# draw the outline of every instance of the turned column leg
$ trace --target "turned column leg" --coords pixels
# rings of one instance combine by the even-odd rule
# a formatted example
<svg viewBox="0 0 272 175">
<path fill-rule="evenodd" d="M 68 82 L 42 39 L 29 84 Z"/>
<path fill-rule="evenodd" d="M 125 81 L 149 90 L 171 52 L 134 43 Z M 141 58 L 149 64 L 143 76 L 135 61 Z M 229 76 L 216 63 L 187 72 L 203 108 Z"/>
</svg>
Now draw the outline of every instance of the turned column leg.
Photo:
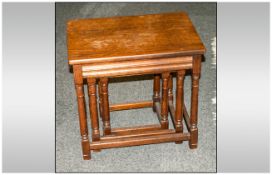
<svg viewBox="0 0 272 175">
<path fill-rule="evenodd" d="M 87 78 L 88 88 L 89 102 L 89 106 L 91 117 L 92 135 L 92 141 L 96 141 L 100 140 L 99 124 L 98 117 L 97 105 L 96 90 L 96 79 L 94 78 Z"/>
<path fill-rule="evenodd" d="M 103 116 L 103 112 L 102 103 L 103 105 L 102 91 L 101 81 L 98 82 L 98 86 L 99 100 L 99 110 L 100 116 L 103 122 L 104 122 Z"/>
<path fill-rule="evenodd" d="M 85 106 L 84 89 L 83 85 L 83 81 L 81 67 L 82 66 L 76 65 L 73 66 L 74 72 L 74 76 L 75 86 L 78 104 L 79 121 L 80 125 L 81 140 L 82 146 L 83 158 L 84 160 L 88 160 L 91 158 L 90 151 L 89 141 L 88 134 L 87 122 Z"/>
<path fill-rule="evenodd" d="M 177 72 L 176 87 L 176 103 L 175 120 L 175 124 L 176 132 L 178 133 L 182 133 L 183 131 L 182 119 L 183 117 L 183 111 L 184 95 L 183 88 L 184 84 L 184 80 L 185 70 L 181 70 Z M 179 141 L 175 143 L 182 143 L 182 141 Z"/>
<path fill-rule="evenodd" d="M 169 73 L 163 73 L 162 76 L 162 93 L 161 110 L 161 126 L 163 129 L 167 129 L 169 128 L 168 117 L 168 85 Z"/>
<path fill-rule="evenodd" d="M 189 147 L 192 149 L 197 148 L 198 138 L 197 117 L 198 119 L 198 98 L 199 86 L 199 82 L 201 66 L 201 57 L 199 54 L 198 56 L 194 56 L 193 61 L 192 80 L 192 85 L 191 104 L 191 115 L 190 119 L 191 129 L 190 127 L 191 138 L 189 141 Z"/>
<path fill-rule="evenodd" d="M 103 104 L 102 105 L 103 116 L 104 120 L 103 125 L 104 135 L 109 135 L 111 134 L 110 117 L 109 109 L 108 92 L 108 78 L 102 78 L 100 79 L 101 83 L 102 99 Z"/>
<path fill-rule="evenodd" d="M 173 77 L 171 73 L 169 74 L 168 89 L 168 100 L 173 102 Z"/>
<path fill-rule="evenodd" d="M 156 112 L 155 102 L 159 102 L 160 100 L 160 75 L 154 75 L 154 79 L 153 90 L 153 112 Z"/>
</svg>

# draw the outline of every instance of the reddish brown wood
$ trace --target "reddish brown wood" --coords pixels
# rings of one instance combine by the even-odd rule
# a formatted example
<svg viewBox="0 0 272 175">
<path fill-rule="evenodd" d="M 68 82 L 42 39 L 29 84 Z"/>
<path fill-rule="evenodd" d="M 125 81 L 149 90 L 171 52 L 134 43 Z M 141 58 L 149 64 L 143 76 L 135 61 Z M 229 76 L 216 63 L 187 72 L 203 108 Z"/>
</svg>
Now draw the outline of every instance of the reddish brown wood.
<svg viewBox="0 0 272 175">
<path fill-rule="evenodd" d="M 142 101 L 140 102 L 136 102 L 124 104 L 118 104 L 110 105 L 110 111 L 117 111 L 122 110 L 135 109 L 139 108 L 152 107 L 153 105 L 153 101 Z"/>
<path fill-rule="evenodd" d="M 162 93 L 161 110 L 161 124 L 163 129 L 168 129 L 169 126 L 168 121 L 168 86 L 169 72 L 167 73 L 163 73 L 162 76 Z"/>
<path fill-rule="evenodd" d="M 102 120 L 103 121 L 104 121 L 103 114 L 103 109 L 102 104 L 103 106 L 102 90 L 101 81 L 98 82 L 98 86 L 99 100 L 99 110 L 100 116 Z"/>
<path fill-rule="evenodd" d="M 198 134 L 197 122 L 198 108 L 198 96 L 199 86 L 199 82 L 201 67 L 201 55 L 196 55 L 198 56 L 194 56 L 193 61 L 192 80 L 192 85 L 191 104 L 191 116 L 190 120 L 191 128 L 190 127 L 191 137 L 189 143 L 190 148 L 193 149 L 197 148 Z"/>
<path fill-rule="evenodd" d="M 153 136 L 157 135 L 168 134 L 175 133 L 175 130 L 171 129 L 158 129 L 160 130 L 156 130 L 144 131 L 145 132 L 141 131 L 135 130 L 135 132 L 127 133 L 128 134 L 120 133 L 122 134 L 118 133 L 115 133 L 111 135 L 107 136 L 101 138 L 102 142 L 104 140 L 113 140 L 119 138 L 125 138 L 134 137 L 149 136 Z"/>
<path fill-rule="evenodd" d="M 83 85 L 83 80 L 82 76 L 81 67 L 80 65 L 75 65 L 73 66 L 74 72 L 74 79 L 76 92 L 78 104 L 79 121 L 80 125 L 80 129 L 82 146 L 83 158 L 84 160 L 88 160 L 91 158 L 89 146 L 89 141 L 87 124 L 87 120 L 85 106 L 84 90 Z"/>
<path fill-rule="evenodd" d="M 201 57 L 204 53 L 205 49 L 190 20 L 187 14 L 180 12 L 175 13 L 159 14 L 137 16 L 72 20 L 67 23 L 67 34 L 68 56 L 69 64 L 74 67 L 74 76 L 78 102 L 79 116 L 83 155 L 84 159 L 90 159 L 90 149 L 94 151 L 107 148 L 130 146 L 168 142 L 174 142 L 179 143 L 185 140 L 189 141 L 190 148 L 196 148 L 198 137 L 197 120 L 198 98 L 199 83 L 201 62 Z M 149 101 L 123 104 L 116 104 L 109 106 L 108 91 L 108 78 L 141 75 L 147 74 L 154 74 L 153 100 Z M 152 107 L 157 115 L 161 125 L 154 125 L 111 129 L 110 118 L 110 111 L 141 108 L 144 107 Z M 187 69 L 192 70 L 192 89 L 190 118 L 184 104 L 183 89 L 184 74 Z M 89 143 L 85 105 L 83 87 L 83 78 L 87 79 L 90 104 L 90 108 L 93 140 Z M 99 112 L 103 122 L 103 130 L 104 136 L 100 136 L 99 131 L 98 117 L 96 97 L 96 79 L 100 80 L 98 84 L 99 104 Z M 176 105 L 174 108 L 173 80 L 172 73 L 177 73 Z M 168 109 L 169 109 L 175 130 L 169 129 L 168 116 Z M 183 128 L 182 124 L 183 116 L 189 133 L 183 133 Z M 162 78 L 162 89 L 160 86 L 160 78 Z"/>
<path fill-rule="evenodd" d="M 168 99 L 169 101 L 173 101 L 173 77 L 171 73 L 170 73 L 169 77 L 168 88 Z"/>
<path fill-rule="evenodd" d="M 106 70 L 88 71 L 83 71 L 83 77 L 120 77 L 136 75 L 151 74 L 155 74 L 162 73 L 168 71 L 176 71 L 184 69 L 190 69 L 192 68 L 192 64 L 191 63 L 188 63 L 184 64 L 178 64 L 160 65 L 160 64 L 152 66 L 145 66 L 129 68 L 130 69 L 124 68 L 119 68 Z"/>
<path fill-rule="evenodd" d="M 101 83 L 103 104 L 103 116 L 104 120 L 103 123 L 104 135 L 108 135 L 111 134 L 110 116 L 109 108 L 108 93 L 108 78 L 102 78 L 100 79 Z"/>
<path fill-rule="evenodd" d="M 69 64 L 95 63 L 141 59 L 149 59 L 171 57 L 175 57 L 183 55 L 203 54 L 205 50 L 200 38 L 195 30 L 191 21 L 186 13 L 182 12 L 174 12 L 176 13 L 155 14 L 136 16 L 117 17 L 93 19 L 79 19 L 67 21 L 67 31 L 68 35 L 67 39 Z"/>
<path fill-rule="evenodd" d="M 156 108 L 155 103 L 160 101 L 160 75 L 154 75 L 154 79 L 153 90 L 153 112 L 156 112 Z"/>
<path fill-rule="evenodd" d="M 179 133 L 183 133 L 183 127 L 182 123 L 183 113 L 183 105 L 184 97 L 183 86 L 185 71 L 183 70 L 177 72 L 176 87 L 176 105 L 175 118 L 176 132 Z M 182 143 L 180 142 L 175 142 L 178 143 Z"/>
<path fill-rule="evenodd" d="M 136 146 L 140 145 L 151 144 L 167 142 L 173 142 L 183 140 L 187 140 L 190 138 L 190 134 L 186 133 L 182 134 L 183 133 L 172 133 L 168 134 L 165 134 L 159 135 L 132 137 L 127 138 L 123 138 L 107 140 L 93 142 L 90 144 L 90 148 L 91 150 L 96 149 L 103 149 L 121 147 Z"/>
<path fill-rule="evenodd" d="M 88 87 L 89 103 L 89 107 L 91 116 L 92 132 L 92 139 L 93 141 L 97 141 L 100 140 L 99 124 L 98 117 L 97 105 L 96 92 L 96 79 L 92 78 L 89 78 L 87 79 Z"/>
<path fill-rule="evenodd" d="M 82 71 L 84 72 L 91 71 L 97 71 L 102 70 L 126 68 L 126 69 L 138 67 L 147 66 L 165 65 L 174 64 L 181 64 L 192 63 L 193 57 L 191 56 L 185 56 L 181 57 L 169 58 L 153 59 L 143 60 L 125 61 L 117 62 L 101 63 L 85 65 L 82 67 Z"/>
<path fill-rule="evenodd" d="M 157 124 L 153 125 L 147 125 L 141 126 L 131 127 L 115 128 L 112 129 L 112 133 L 115 134 L 122 135 L 134 133 L 138 133 L 148 131 L 157 130 L 161 129 L 161 126 Z"/>
</svg>

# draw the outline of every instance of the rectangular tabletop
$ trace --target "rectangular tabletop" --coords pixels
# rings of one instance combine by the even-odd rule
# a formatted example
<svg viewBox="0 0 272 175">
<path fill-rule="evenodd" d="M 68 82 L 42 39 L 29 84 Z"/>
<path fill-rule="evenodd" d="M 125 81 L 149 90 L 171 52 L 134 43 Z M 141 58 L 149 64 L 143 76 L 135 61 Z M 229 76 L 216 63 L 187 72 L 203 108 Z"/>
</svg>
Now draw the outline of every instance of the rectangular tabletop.
<svg viewBox="0 0 272 175">
<path fill-rule="evenodd" d="M 78 64 L 102 62 L 152 58 L 173 57 L 177 56 L 197 54 L 202 54 L 205 52 L 205 48 L 203 44 L 187 14 L 182 12 L 177 13 L 153 14 L 138 16 L 113 17 L 109 18 L 80 19 L 67 21 L 67 36 L 68 56 L 69 64 Z"/>
</svg>

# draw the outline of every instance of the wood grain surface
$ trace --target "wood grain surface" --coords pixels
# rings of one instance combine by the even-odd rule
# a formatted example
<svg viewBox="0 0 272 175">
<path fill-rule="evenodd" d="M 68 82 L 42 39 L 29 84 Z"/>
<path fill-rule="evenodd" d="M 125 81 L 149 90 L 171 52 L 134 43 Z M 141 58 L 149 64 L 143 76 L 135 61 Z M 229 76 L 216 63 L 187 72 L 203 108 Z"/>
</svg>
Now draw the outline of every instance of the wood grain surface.
<svg viewBox="0 0 272 175">
<path fill-rule="evenodd" d="M 196 54 L 204 54 L 205 49 L 187 14 L 183 12 L 177 12 L 175 13 L 153 14 L 138 16 L 115 17 L 107 18 L 82 19 L 70 20 L 67 24 L 67 36 L 68 56 L 69 64 L 91 63 L 137 59 L 171 57 Z"/>
<path fill-rule="evenodd" d="M 83 157 L 86 161 L 91 158 L 91 151 L 100 151 L 101 149 L 130 146 L 169 142 L 181 143 L 186 140 L 189 141 L 189 147 L 193 149 L 197 148 L 198 140 L 198 129 L 197 125 L 198 117 L 198 104 L 199 82 L 201 70 L 201 62 L 205 49 L 187 14 L 182 12 L 175 13 L 157 14 L 150 15 L 88 19 L 84 19 L 72 20 L 67 23 L 67 32 L 68 56 L 69 64 L 73 66 L 75 85 L 77 94 L 81 137 L 82 145 Z M 150 74 L 154 74 L 153 100 L 121 104 L 109 104 L 109 100 L 108 83 L 110 78 Z M 152 107 L 159 120 L 160 125 L 147 125 L 135 127 L 117 128 L 111 128 L 110 113 L 113 111 L 135 109 L 146 107 Z M 184 82 L 185 70 L 191 70 L 192 78 L 191 102 L 190 117 L 184 103 Z M 92 138 L 90 143 L 88 132 L 83 82 L 83 79 L 87 79 Z M 102 136 L 100 132 L 97 107 L 99 109 L 99 113 L 102 120 L 103 132 Z M 176 94 L 173 93 L 173 74 L 176 73 Z M 174 129 L 169 129 L 169 124 L 168 117 L 169 111 L 173 123 Z M 183 117 L 186 124 L 188 132 L 183 133 Z M 98 81 L 98 90 L 95 88 Z M 97 90 L 99 99 L 98 100 L 96 94 Z M 176 102 L 174 107 L 174 98 Z"/>
</svg>

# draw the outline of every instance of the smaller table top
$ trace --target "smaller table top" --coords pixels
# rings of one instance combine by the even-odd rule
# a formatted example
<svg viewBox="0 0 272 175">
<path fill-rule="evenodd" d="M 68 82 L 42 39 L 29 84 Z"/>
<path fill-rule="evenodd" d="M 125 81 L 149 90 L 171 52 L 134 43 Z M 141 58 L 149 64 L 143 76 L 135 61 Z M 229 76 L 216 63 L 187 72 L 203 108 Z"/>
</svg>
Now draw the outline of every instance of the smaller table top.
<svg viewBox="0 0 272 175">
<path fill-rule="evenodd" d="M 116 61 L 151 58 L 171 57 L 196 54 L 202 54 L 205 52 L 205 48 L 203 44 L 187 14 L 182 12 L 177 13 L 153 14 L 138 16 L 113 17 L 109 18 L 79 19 L 67 21 L 67 36 L 68 56 L 69 64 L 78 64 L 99 62 Z"/>
</svg>

